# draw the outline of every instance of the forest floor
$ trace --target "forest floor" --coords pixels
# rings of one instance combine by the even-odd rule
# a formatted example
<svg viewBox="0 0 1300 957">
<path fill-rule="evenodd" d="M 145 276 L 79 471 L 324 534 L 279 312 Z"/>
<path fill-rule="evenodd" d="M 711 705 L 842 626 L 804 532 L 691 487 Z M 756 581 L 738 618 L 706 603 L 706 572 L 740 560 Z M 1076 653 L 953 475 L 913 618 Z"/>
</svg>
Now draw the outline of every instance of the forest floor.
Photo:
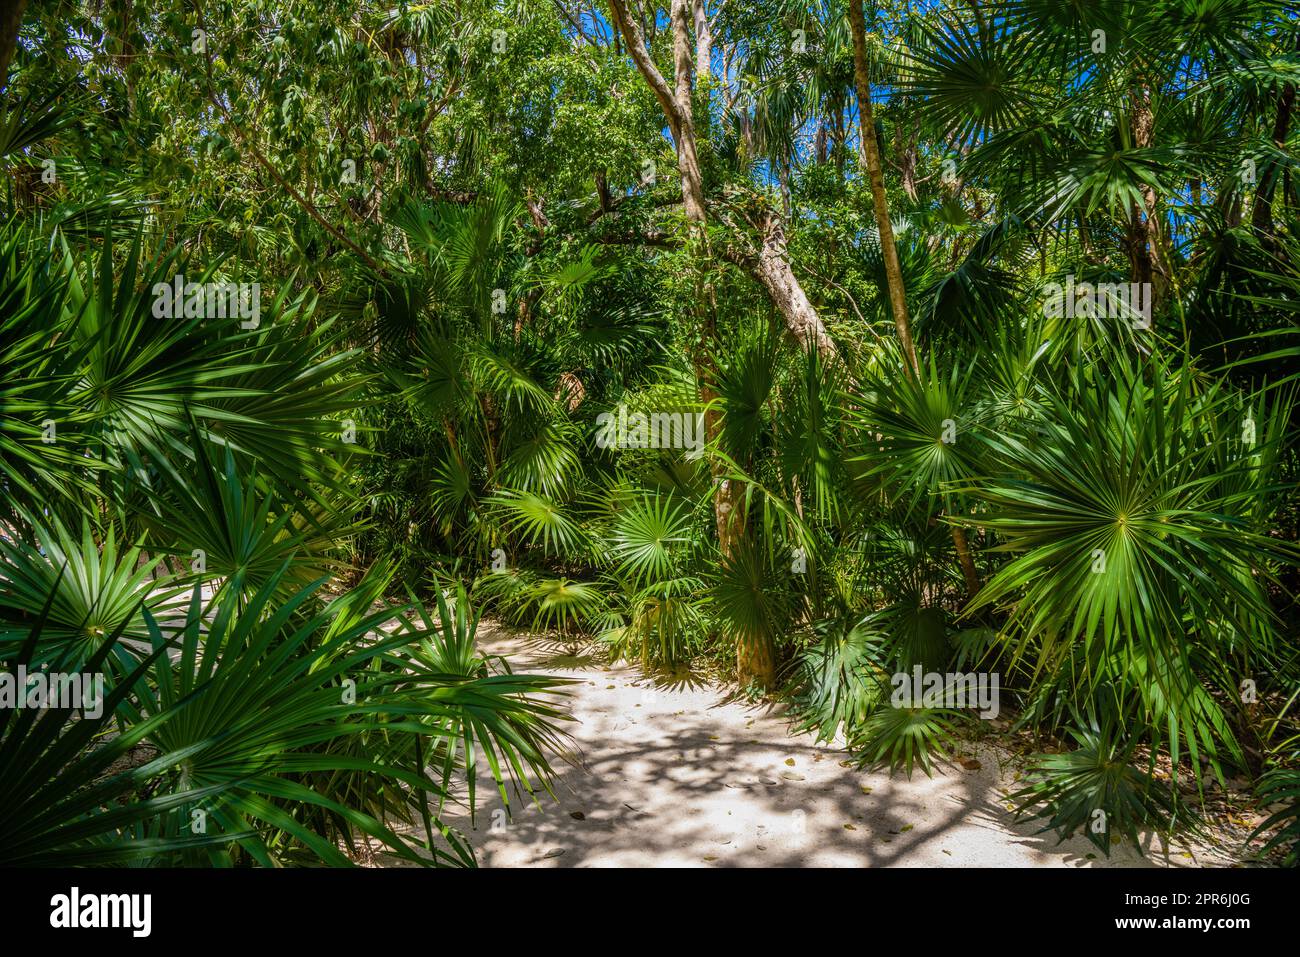
<svg viewBox="0 0 1300 957">
<path fill-rule="evenodd" d="M 1177 841 L 1167 850 L 1154 839 L 1145 857 L 1128 843 L 1114 847 L 1108 859 L 1082 836 L 1058 843 L 1055 833 L 1038 834 L 1041 823 L 1014 819 L 1005 795 L 1014 789 L 1018 758 L 992 745 L 968 741 L 954 761 L 938 763 L 933 777 L 858 771 L 833 744 L 817 744 L 812 735 L 792 735 L 782 706 L 731 698 L 727 689 L 692 676 L 650 677 L 637 668 L 534 636 L 515 634 L 484 620 L 478 631 L 481 651 L 508 656 L 513 670 L 575 678 L 567 705 L 577 720 L 568 724 L 572 750 L 557 767 L 556 798 L 534 805 L 511 793 L 513 816 L 508 819 L 490 779 L 479 779 L 479 809 L 473 825 L 467 814 L 444 811 L 444 821 L 467 835 L 481 866 L 955 866 L 1230 866 L 1236 861 L 1231 851 Z M 1239 846 L 1237 841 L 1223 840 L 1224 849 Z"/>
</svg>

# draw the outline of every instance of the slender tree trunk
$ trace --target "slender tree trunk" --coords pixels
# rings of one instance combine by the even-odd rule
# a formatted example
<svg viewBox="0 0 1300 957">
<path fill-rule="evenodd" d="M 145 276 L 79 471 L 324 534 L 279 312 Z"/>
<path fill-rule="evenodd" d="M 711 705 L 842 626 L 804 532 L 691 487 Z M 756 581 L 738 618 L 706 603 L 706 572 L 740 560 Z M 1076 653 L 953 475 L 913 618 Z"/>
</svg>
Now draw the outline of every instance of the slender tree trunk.
<svg viewBox="0 0 1300 957">
<path fill-rule="evenodd" d="M 742 686 L 753 686 L 763 690 L 770 688 L 775 682 L 776 668 L 772 648 L 768 642 L 761 640 L 742 640 L 737 642 L 737 663 L 738 683 Z"/>
<path fill-rule="evenodd" d="M 691 0 L 673 0 L 671 10 L 674 63 L 674 99 L 679 125 L 677 149 L 685 213 L 695 230 L 701 232 L 707 217 L 704 196 L 702 172 L 698 160 L 692 100 L 692 77 L 695 66 L 690 39 L 691 12 Z"/>
<path fill-rule="evenodd" d="M 965 530 L 962 526 L 952 525 L 951 535 L 962 572 L 969 598 L 974 598 L 980 590 L 981 585 Z"/>
<path fill-rule="evenodd" d="M 707 81 L 710 76 L 712 41 L 703 0 L 672 0 L 670 10 L 674 75 L 671 87 L 650 56 L 642 29 L 628 13 L 626 0 L 609 0 L 612 20 L 639 72 L 655 94 L 675 143 L 685 213 L 693 240 L 705 242 L 708 215 L 696 145 L 697 133 L 693 115 L 692 80 Z M 762 224 L 759 254 L 739 256 L 733 249 L 720 251 L 725 258 L 744 264 L 762 284 L 794 336 L 804 345 L 813 344 L 824 355 L 836 354 L 835 346 L 790 265 L 782 218 L 769 211 Z M 716 487 L 714 507 L 721 551 L 725 561 L 735 556 L 745 528 L 742 491 L 715 471 Z M 775 678 L 771 648 L 748 647 L 752 642 L 738 642 L 737 670 L 739 682 L 769 687 Z M 701 323 L 702 341 L 696 368 L 702 399 L 710 403 L 712 374 L 708 356 L 716 337 L 710 317 Z M 706 433 L 711 442 L 718 434 L 719 426 L 717 413 L 706 413 Z M 713 291 L 702 282 L 699 297 L 702 314 Z M 695 27 L 695 44 L 691 43 L 691 27 Z M 753 132 L 745 130 L 747 142 Z"/>
<path fill-rule="evenodd" d="M 711 28 L 708 19 L 705 0 L 693 0 L 693 12 L 696 46 L 696 63 L 695 68 L 697 85 L 711 80 L 712 43 Z"/>
<path fill-rule="evenodd" d="M 846 155 L 847 151 L 847 141 L 845 113 L 847 109 L 847 100 L 836 107 L 834 114 L 835 138 L 835 162 L 840 181 L 844 181 Z"/>
<path fill-rule="evenodd" d="M 1164 240 L 1155 190 L 1149 185 L 1143 184 L 1140 189 L 1143 200 L 1142 208 L 1133 211 L 1132 229 L 1134 244 L 1136 281 L 1150 284 L 1151 296 L 1150 306 L 1153 311 L 1165 297 L 1171 277 L 1164 253 Z M 1150 148 L 1154 141 L 1154 118 L 1151 106 L 1151 89 L 1142 82 L 1133 94 L 1132 129 L 1134 145 L 1140 149 Z"/>
<path fill-rule="evenodd" d="M 919 375 L 919 368 L 912 337 L 901 268 L 891 223 L 880 155 L 877 142 L 869 79 L 866 61 L 865 22 L 861 0 L 849 0 L 849 17 L 853 41 L 855 85 L 859 104 L 860 133 L 873 201 L 873 206 L 885 268 L 889 296 L 899 338 L 905 357 L 913 374 Z"/>
<path fill-rule="evenodd" d="M 674 88 L 670 88 L 649 54 L 644 36 L 639 25 L 629 16 L 624 0 L 610 0 L 611 13 L 615 24 L 624 37 L 629 54 L 658 101 L 667 121 L 676 148 L 685 214 L 691 223 L 701 225 L 706 221 L 701 172 L 698 161 L 690 96 L 692 63 L 689 29 L 691 14 L 688 0 L 673 0 L 670 18 L 673 30 L 673 51 L 675 74 Z"/>
<path fill-rule="evenodd" d="M 671 89 L 650 57 L 641 30 L 628 15 L 624 0 L 609 0 L 612 16 L 638 69 L 657 97 L 676 145 L 684 210 L 693 240 L 704 241 L 707 216 L 701 172 L 697 154 L 692 102 L 692 73 L 707 75 L 712 52 L 702 0 L 672 0 L 670 15 L 675 80 Z M 725 562 L 736 556 L 745 524 L 741 498 L 742 490 L 722 476 L 720 464 L 712 466 L 715 481 L 714 510 L 720 550 Z M 708 305 L 710 291 L 701 284 L 699 291 L 699 311 L 704 316 L 695 367 L 702 401 L 706 404 L 705 423 L 707 440 L 714 441 L 720 431 L 719 413 L 713 404 L 711 349 L 717 339 Z M 740 683 L 769 687 L 775 678 L 771 650 L 743 640 L 737 643 L 737 678 Z M 698 29 L 693 52 L 689 32 L 693 19 Z"/>
<path fill-rule="evenodd" d="M 1147 244 L 1147 234 L 1143 221 L 1142 207 L 1136 203 L 1132 203 L 1130 210 L 1126 233 L 1126 245 L 1134 281 L 1140 284 L 1151 284 L 1153 277 L 1153 267 Z"/>
<path fill-rule="evenodd" d="M 898 157 L 898 168 L 900 172 L 902 186 L 909 199 L 914 203 L 918 200 L 918 192 L 916 184 L 916 178 L 918 135 L 914 126 L 910 136 L 905 139 L 902 124 L 897 124 L 895 131 L 895 151 Z"/>
<path fill-rule="evenodd" d="M 605 213 L 611 209 L 611 197 L 608 186 L 607 176 L 605 170 L 599 170 L 594 174 L 595 184 L 600 212 Z"/>
<path fill-rule="evenodd" d="M 690 35 L 694 0 L 673 0 L 670 17 L 673 30 L 674 84 L 670 87 L 649 55 L 641 29 L 628 14 L 625 0 L 609 0 L 613 21 L 623 35 L 629 54 L 659 102 L 676 144 L 685 215 L 695 231 L 702 232 L 707 219 L 707 209 L 703 193 L 702 175 L 697 154 L 691 95 L 691 76 L 700 66 L 701 47 L 697 39 L 693 53 Z M 783 267 L 777 267 L 783 282 L 773 287 L 767 278 L 759 277 L 767 290 L 789 288 L 791 294 L 773 298 L 791 333 L 802 343 L 814 342 L 819 350 L 834 352 L 835 348 L 818 315 L 805 294 L 787 259 Z M 764 243 L 767 252 L 779 247 L 782 254 L 787 254 L 782 231 L 780 244 Z"/>
<path fill-rule="evenodd" d="M 866 60 L 865 21 L 861 0 L 849 0 L 849 16 L 854 48 L 854 75 L 859 107 L 860 132 L 869 178 L 891 305 L 901 346 L 911 372 L 919 378 L 920 369 L 911 332 L 904 284 L 891 223 L 871 100 L 871 92 Z M 952 539 L 969 593 L 973 596 L 980 588 L 978 575 L 964 530 L 952 525 Z"/>
<path fill-rule="evenodd" d="M 791 184 L 792 173 L 790 164 L 788 160 L 782 159 L 777 161 L 778 182 L 782 205 L 783 216 L 788 220 L 792 217 L 793 209 L 792 203 Z"/>
</svg>

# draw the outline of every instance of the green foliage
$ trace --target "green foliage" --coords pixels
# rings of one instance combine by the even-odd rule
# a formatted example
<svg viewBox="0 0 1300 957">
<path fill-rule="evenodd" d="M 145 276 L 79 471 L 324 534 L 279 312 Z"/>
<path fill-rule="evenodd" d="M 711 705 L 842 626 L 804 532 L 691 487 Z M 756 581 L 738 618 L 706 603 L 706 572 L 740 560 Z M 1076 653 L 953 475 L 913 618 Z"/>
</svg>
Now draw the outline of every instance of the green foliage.
<svg viewBox="0 0 1300 957">
<path fill-rule="evenodd" d="M 880 702 L 886 688 L 885 673 L 878 662 L 885 660 L 884 647 L 888 636 L 870 619 L 861 620 L 846 628 L 842 621 L 828 619 L 817 624 L 818 641 L 805 650 L 796 660 L 789 682 L 789 688 L 798 717 L 795 729 L 815 732 L 818 742 L 834 740 L 837 731 L 843 728 L 848 735 L 860 732 Z"/>
<path fill-rule="evenodd" d="M 1290 767 L 1275 767 L 1260 778 L 1259 793 L 1261 801 L 1267 806 L 1281 804 L 1281 808 L 1262 821 L 1252 836 L 1272 832 L 1263 849 L 1264 853 L 1282 847 L 1285 851 L 1284 863 L 1288 866 L 1295 866 L 1297 862 L 1297 847 L 1300 842 L 1300 773 Z"/>
<path fill-rule="evenodd" d="M 890 676 L 911 670 L 995 672 L 1017 726 L 1074 745 L 1037 758 L 1020 807 L 1062 833 L 1083 829 L 1100 847 L 1189 821 L 1181 782 L 1246 774 L 1270 803 L 1270 839 L 1293 864 L 1297 489 L 1295 304 L 1300 293 L 1295 39 L 1287 5 L 1272 0 L 884 5 L 871 8 L 865 55 L 900 273 L 892 277 L 860 143 L 852 44 L 843 4 L 708 4 L 714 54 L 690 85 L 706 222 L 687 221 L 674 146 L 683 138 L 603 13 L 537 0 L 396 5 L 357 0 L 238 0 L 201 9 L 58 1 L 26 10 L 0 115 L 5 207 L 0 246 L 0 662 L 103 667 L 112 679 L 112 718 L 0 716 L 0 844 L 22 862 L 344 863 L 363 837 L 406 859 L 469 864 L 467 846 L 440 822 L 446 800 L 485 766 L 501 792 L 544 797 L 563 716 L 555 684 L 475 651 L 477 612 L 656 666 L 780 674 L 799 729 L 844 742 L 862 765 L 931 772 L 971 717 L 960 709 L 893 706 Z M 155 285 L 186 282 L 258 282 L 261 322 L 155 310 Z M 1145 311 L 1052 309 L 1050 288 L 1149 287 Z M 678 417 L 678 439 L 629 447 L 601 425 L 621 414 Z M 647 52 L 673 87 L 672 25 L 646 8 Z M 898 345 L 891 281 L 901 279 L 921 363 L 914 371 Z M 790 334 L 814 311 L 834 345 L 819 352 Z M 198 840 L 186 816 L 201 804 L 213 828 Z M 191 45 L 197 14 L 208 44 Z"/>
<path fill-rule="evenodd" d="M 24 646 L 37 614 L 47 606 L 42 627 L 43 641 L 35 647 L 36 662 L 56 670 L 77 670 L 103 647 L 104 637 L 111 634 L 138 641 L 147 640 L 148 633 L 142 609 L 146 602 L 162 606 L 170 596 L 167 590 L 158 591 L 153 573 L 161 559 L 143 560 L 139 547 L 119 552 L 118 532 L 110 527 L 97 543 L 88 519 L 84 519 L 79 538 L 57 521 L 48 527 L 33 525 L 34 544 L 0 542 L 0 554 L 6 562 L 6 589 L 0 603 L 0 658 L 9 659 Z M 136 661 L 130 650 L 119 641 L 111 643 L 107 657 L 110 667 L 130 670 Z"/>
<path fill-rule="evenodd" d="M 924 707 L 879 707 L 871 715 L 850 744 L 859 754 L 860 766 L 885 765 L 891 772 L 901 770 L 910 777 L 916 764 L 929 776 L 933 774 L 933 756 L 946 757 L 946 749 L 955 738 L 954 722 L 962 716 L 951 709 Z"/>
<path fill-rule="evenodd" d="M 1079 830 L 1108 857 L 1112 846 L 1123 836 L 1139 844 L 1139 831 L 1154 830 L 1168 835 L 1176 821 L 1185 825 L 1192 823 L 1170 783 L 1154 778 L 1150 762 L 1145 769 L 1135 765 L 1138 739 L 1123 740 L 1122 733 L 1110 724 L 1080 723 L 1069 731 L 1079 746 L 1065 753 L 1040 755 L 1032 760 L 1028 784 L 1010 796 L 1019 813 L 1047 820 L 1043 830 L 1055 830 L 1062 840 Z"/>
<path fill-rule="evenodd" d="M 356 530 L 356 492 L 334 456 L 348 447 L 331 420 L 360 401 L 353 352 L 312 315 L 314 299 L 282 292 L 269 304 L 267 325 L 245 332 L 229 321 L 153 314 L 149 289 L 188 267 L 177 250 L 146 260 L 140 239 L 123 253 L 106 239 L 95 256 L 80 256 L 58 235 L 44 254 L 21 224 L 8 226 L 6 342 L 16 359 L 7 387 L 5 440 L 15 450 L 5 483 L 0 655 L 10 681 L 23 669 L 103 674 L 108 691 L 103 713 L 74 717 L 72 708 L 0 712 L 0 749 L 8 772 L 0 811 L 8 864 L 351 864 L 361 837 L 414 864 L 473 864 L 467 843 L 439 819 L 446 801 L 468 780 L 471 806 L 480 766 L 498 783 L 534 794 L 547 790 L 563 712 L 549 703 L 563 682 L 519 674 L 478 655 L 463 589 L 454 620 L 439 597 L 440 627 L 416 604 L 417 622 L 382 598 L 392 575 L 378 570 L 340 598 L 324 601 L 321 576 L 347 565 L 341 547 Z M 32 419 L 68 410 L 49 430 Z M 404 832 L 423 824 L 422 842 Z"/>
<path fill-rule="evenodd" d="M 182 834 L 177 819 L 186 805 L 208 799 L 213 790 L 193 787 L 150 794 L 168 766 L 184 759 L 184 754 L 162 753 L 152 760 L 130 763 L 135 748 L 169 721 L 183 714 L 184 704 L 137 723 L 121 734 L 108 735 L 119 709 L 126 706 L 163 649 L 159 649 L 136 664 L 131 672 L 95 705 L 83 699 L 84 711 L 78 716 L 73 708 L 17 709 L 7 707 L 0 711 L 0 752 L 9 770 L 0 786 L 0 862 L 7 866 L 102 866 L 172 859 L 247 836 L 240 834 Z M 44 629 L 56 594 L 52 592 L 11 664 L 10 676 L 36 662 L 33 653 L 45 638 Z M 93 675 L 122 637 L 120 628 L 109 631 L 83 665 Z"/>
</svg>

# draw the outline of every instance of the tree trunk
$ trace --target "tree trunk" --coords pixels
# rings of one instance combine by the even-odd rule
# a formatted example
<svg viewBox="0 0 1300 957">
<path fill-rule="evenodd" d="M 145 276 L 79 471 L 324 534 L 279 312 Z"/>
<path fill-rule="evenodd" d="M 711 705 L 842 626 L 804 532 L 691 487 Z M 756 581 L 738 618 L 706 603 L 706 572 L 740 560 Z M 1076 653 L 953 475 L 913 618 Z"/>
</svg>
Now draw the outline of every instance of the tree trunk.
<svg viewBox="0 0 1300 957">
<path fill-rule="evenodd" d="M 673 0 L 671 15 L 675 77 L 674 87 L 670 88 L 649 54 L 644 36 L 640 28 L 627 12 L 624 0 L 610 0 L 611 13 L 615 24 L 624 37 L 629 54 L 658 101 L 667 121 L 676 148 L 685 214 L 690 222 L 701 225 L 706 221 L 701 172 L 698 161 L 691 104 L 691 71 L 693 67 L 689 34 L 691 14 L 689 0 Z"/>
<path fill-rule="evenodd" d="M 693 57 L 689 32 L 693 14 L 693 0 L 673 0 L 670 17 L 672 26 L 675 79 L 671 89 L 649 55 L 642 32 L 627 12 L 624 0 L 609 0 L 614 23 L 623 34 L 630 55 L 659 102 L 676 144 L 685 215 L 698 235 L 707 221 L 707 209 L 703 195 L 702 176 L 698 161 L 691 98 L 691 74 L 700 67 L 699 57 L 701 50 L 698 36 Z M 758 263 L 746 262 L 771 296 L 792 334 L 802 343 L 814 342 L 823 355 L 837 352 L 818 315 L 794 274 L 789 262 L 783 227 L 779 220 L 773 223 L 769 215 L 763 229 L 762 248 Z M 727 256 L 734 261 L 740 261 L 736 256 Z"/>
<path fill-rule="evenodd" d="M 905 139 L 902 124 L 898 124 L 895 129 L 895 152 L 897 156 L 897 167 L 900 172 L 901 182 L 905 193 L 914 204 L 919 196 L 916 182 L 916 172 L 918 157 L 918 135 L 914 126 L 911 136 Z"/>
<path fill-rule="evenodd" d="M 675 78 L 674 101 L 678 117 L 677 149 L 679 170 L 682 182 L 683 203 L 687 219 L 701 232 L 706 219 L 706 211 L 701 170 L 698 159 L 692 100 L 692 75 L 695 67 L 690 40 L 690 31 L 692 15 L 691 0 L 673 0 L 671 10 Z"/>
<path fill-rule="evenodd" d="M 866 60 L 865 21 L 861 0 L 849 0 L 849 17 L 853 41 L 855 85 L 859 103 L 860 134 L 866 161 L 885 269 L 889 295 L 900 343 L 911 372 L 919 378 L 920 370 L 911 332 L 904 283 L 891 224 L 879 149 L 877 141 Z M 972 596 L 980 589 L 978 576 L 964 531 L 959 526 L 952 526 L 952 538 L 967 587 Z"/>
<path fill-rule="evenodd" d="M 969 597 L 974 598 L 980 589 L 980 582 L 964 527 L 953 525 L 951 534 L 958 557 Z"/>
<path fill-rule="evenodd" d="M 707 15 L 706 4 L 705 0 L 693 0 L 693 12 L 696 46 L 696 81 L 697 85 L 711 79 L 712 41 L 711 29 Z"/>
<path fill-rule="evenodd" d="M 1170 283 L 1170 276 L 1163 250 L 1163 238 L 1156 194 L 1152 187 L 1144 183 L 1140 189 L 1143 199 L 1142 210 L 1134 209 L 1132 225 L 1136 281 L 1150 284 L 1151 295 L 1150 308 L 1154 311 L 1163 299 Z M 1149 85 L 1141 84 L 1133 94 L 1132 130 L 1134 145 L 1140 149 L 1151 148 L 1154 140 L 1154 119 L 1151 107 L 1151 93 Z"/>
<path fill-rule="evenodd" d="M 743 687 L 752 685 L 764 690 L 774 685 L 776 668 L 771 647 L 767 643 L 760 640 L 751 641 L 743 640 L 737 643 L 737 667 L 738 683 Z"/>
<path fill-rule="evenodd" d="M 787 327 L 799 342 L 806 347 L 813 345 L 823 357 L 834 356 L 837 351 L 816 310 L 812 305 L 792 269 L 787 247 L 783 219 L 771 210 L 763 222 L 762 245 L 752 271 L 784 318 Z"/>
<path fill-rule="evenodd" d="M 783 216 L 788 220 L 792 217 L 793 212 L 791 188 L 791 180 L 792 176 L 790 163 L 784 159 L 776 160 L 779 190 L 781 196 Z"/>
<path fill-rule="evenodd" d="M 601 170 L 594 173 L 595 185 L 598 199 L 599 209 L 601 213 L 607 212 L 612 208 L 611 197 L 608 186 L 607 176 L 605 170 Z"/>
<path fill-rule="evenodd" d="M 912 337 L 901 268 L 891 223 L 880 155 L 877 142 L 866 61 L 865 22 L 861 0 L 850 0 L 848 5 L 854 52 L 854 69 L 856 90 L 859 103 L 860 132 L 873 200 L 873 206 L 885 268 L 889 296 L 899 338 L 905 357 L 913 374 L 919 375 L 919 368 Z"/>
<path fill-rule="evenodd" d="M 1270 163 L 1257 183 L 1252 219 L 1252 227 L 1260 233 L 1273 234 L 1273 198 L 1278 176 L 1277 164 Z M 1294 84 L 1286 84 L 1279 95 L 1275 122 L 1272 133 L 1272 140 L 1281 151 L 1285 151 L 1295 101 L 1296 89 Z M 1300 53 L 1300 34 L 1298 32 L 1295 47 L 1296 51 Z"/>
<path fill-rule="evenodd" d="M 640 29 L 628 15 L 623 0 L 609 0 L 614 23 L 623 34 L 628 49 L 641 74 L 655 94 L 666 117 L 676 146 L 684 210 L 693 239 L 703 239 L 708 216 L 698 158 L 692 106 L 692 71 L 707 75 L 712 50 L 701 0 L 672 0 L 670 19 L 673 34 L 674 84 L 671 90 L 648 53 Z M 715 481 L 714 510 L 720 550 L 725 561 L 733 558 L 744 530 L 744 516 L 739 500 L 742 491 L 721 476 L 720 466 L 716 462 L 712 469 Z M 709 351 L 716 337 L 710 318 L 702 322 L 699 355 L 695 364 L 701 399 L 706 404 L 705 423 L 707 439 L 713 443 L 720 429 L 719 414 L 714 406 Z M 765 688 L 775 679 L 770 649 L 751 647 L 753 643 L 740 641 L 737 654 L 737 680 L 743 684 L 755 683 Z M 693 18 L 697 26 L 696 43 L 693 58 L 689 35 Z M 705 309 L 705 297 L 701 295 L 700 310 Z M 703 32 L 697 27 L 703 19 Z"/>
<path fill-rule="evenodd" d="M 715 487 L 714 500 L 715 526 L 723 562 L 730 562 L 737 556 L 746 529 L 746 515 L 743 502 L 744 488 L 726 477 L 725 466 L 716 458 L 710 466 Z M 775 664 L 771 649 L 763 640 L 754 640 L 742 634 L 736 637 L 736 681 L 742 687 L 753 686 L 765 691 L 775 683 Z M 706 348 L 701 348 L 696 364 L 696 373 L 701 399 L 706 406 L 705 419 L 706 436 L 712 444 L 721 430 L 721 414 L 716 405 L 717 394 L 711 385 L 715 370 Z M 709 322 L 703 346 L 716 339 L 716 333 Z"/>
<path fill-rule="evenodd" d="M 675 142 L 685 216 L 693 239 L 704 240 L 707 212 L 697 150 L 692 101 L 692 75 L 702 81 L 709 77 L 711 65 L 711 38 L 703 0 L 672 0 L 670 14 L 674 78 L 671 88 L 650 56 L 641 28 L 628 14 L 625 0 L 608 0 L 614 24 L 625 40 L 629 54 L 658 101 Z M 835 348 L 790 266 L 782 220 L 770 212 L 763 225 L 761 251 L 751 268 L 780 311 L 792 333 L 802 342 L 814 342 L 820 351 L 834 353 Z M 740 500 L 744 491 L 716 473 L 714 508 L 720 548 L 725 561 L 735 555 L 745 525 Z M 774 679 L 774 664 L 770 647 L 751 647 L 752 642 L 742 641 L 738 643 L 737 674 L 741 683 L 769 687 Z M 709 404 L 712 394 L 707 361 L 708 347 L 716 337 L 710 320 L 703 323 L 701 357 L 696 366 L 702 400 Z M 706 434 L 711 442 L 719 431 L 718 415 L 706 413 Z M 690 35 L 693 23 L 696 32 L 693 50 Z M 701 294 L 701 310 L 706 298 Z"/>
</svg>

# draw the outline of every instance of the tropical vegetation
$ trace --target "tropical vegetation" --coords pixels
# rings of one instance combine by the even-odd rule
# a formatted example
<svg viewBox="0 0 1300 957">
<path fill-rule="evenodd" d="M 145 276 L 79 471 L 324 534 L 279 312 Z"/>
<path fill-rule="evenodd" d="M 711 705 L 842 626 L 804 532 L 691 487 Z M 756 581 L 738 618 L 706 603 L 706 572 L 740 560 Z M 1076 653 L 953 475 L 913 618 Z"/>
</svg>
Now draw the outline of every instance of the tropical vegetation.
<svg viewBox="0 0 1300 957">
<path fill-rule="evenodd" d="M 346 865 L 375 849 L 412 864 L 471 864 L 474 855 L 442 813 L 487 778 L 511 806 L 545 798 L 568 726 L 562 680 L 520 673 L 475 647 L 479 614 L 658 669 L 707 668 L 745 695 L 788 699 L 795 721 L 866 766 L 927 772 L 982 722 L 972 709 L 890 700 L 896 674 L 999 674 L 1005 734 L 1036 742 L 1013 804 L 1047 829 L 1085 835 L 1103 850 L 1144 833 L 1201 828 L 1206 793 L 1232 779 L 1255 787 L 1269 854 L 1295 865 L 1300 822 L 1297 384 L 1300 380 L 1299 20 L 1282 0 L 995 0 L 991 2 L 468 0 L 454 4 L 359 0 L 29 1 L 0 24 L 0 146 L 6 204 L 0 242 L 0 664 L 105 675 L 102 714 L 0 709 L 0 856 L 6 864 Z"/>
</svg>

